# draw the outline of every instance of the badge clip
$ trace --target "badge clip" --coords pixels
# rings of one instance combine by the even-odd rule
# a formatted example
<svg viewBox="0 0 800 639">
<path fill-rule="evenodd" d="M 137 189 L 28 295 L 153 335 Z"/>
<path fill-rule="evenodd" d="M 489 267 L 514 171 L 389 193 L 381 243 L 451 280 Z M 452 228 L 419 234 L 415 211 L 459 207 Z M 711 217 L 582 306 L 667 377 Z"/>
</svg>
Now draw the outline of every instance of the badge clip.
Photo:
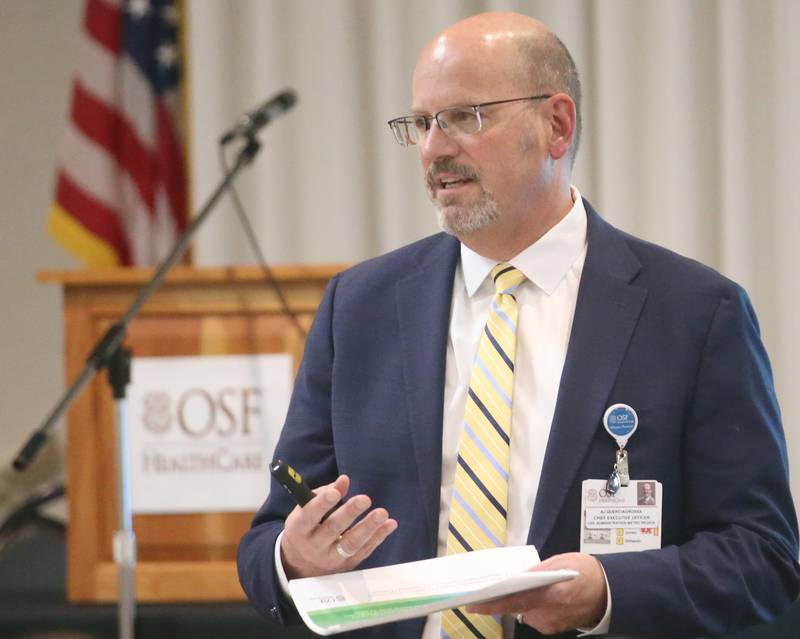
<svg viewBox="0 0 800 639">
<path fill-rule="evenodd" d="M 630 476 L 628 454 L 626 447 L 628 441 L 638 427 L 638 416 L 633 408 L 625 404 L 614 404 L 607 409 L 603 417 L 603 423 L 606 430 L 614 439 L 618 446 L 615 457 L 615 461 L 612 472 L 606 484 L 606 490 L 611 494 L 615 494 L 621 486 L 628 486 L 630 482 Z"/>
</svg>

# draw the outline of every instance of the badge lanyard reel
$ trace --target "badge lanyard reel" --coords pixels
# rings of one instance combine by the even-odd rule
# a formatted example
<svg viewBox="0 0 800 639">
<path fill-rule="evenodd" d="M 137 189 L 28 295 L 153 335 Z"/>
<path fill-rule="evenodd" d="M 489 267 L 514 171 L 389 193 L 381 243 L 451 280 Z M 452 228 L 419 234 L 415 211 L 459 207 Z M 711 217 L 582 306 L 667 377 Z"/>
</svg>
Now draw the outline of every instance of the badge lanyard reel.
<svg viewBox="0 0 800 639">
<path fill-rule="evenodd" d="M 615 494 L 621 486 L 629 486 L 630 477 L 628 455 L 626 444 L 638 427 L 638 417 L 634 409 L 625 404 L 614 404 L 607 409 L 603 417 L 603 423 L 606 430 L 614 439 L 618 446 L 616 457 L 612 472 L 607 481 L 606 490 L 611 494 Z"/>
</svg>

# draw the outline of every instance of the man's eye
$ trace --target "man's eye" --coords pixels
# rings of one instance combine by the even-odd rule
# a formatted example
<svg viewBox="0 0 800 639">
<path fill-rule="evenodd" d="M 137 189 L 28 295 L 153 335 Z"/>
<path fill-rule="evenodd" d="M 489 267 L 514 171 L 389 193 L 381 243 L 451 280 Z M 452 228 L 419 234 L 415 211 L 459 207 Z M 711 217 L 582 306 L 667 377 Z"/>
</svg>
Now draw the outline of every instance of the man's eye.
<svg viewBox="0 0 800 639">
<path fill-rule="evenodd" d="M 453 110 L 448 113 L 448 120 L 454 125 L 460 125 L 474 120 L 474 114 L 472 110 Z"/>
<path fill-rule="evenodd" d="M 423 132 L 427 131 L 428 127 L 427 122 L 427 118 L 421 116 L 413 119 L 412 124 L 418 131 Z"/>
</svg>

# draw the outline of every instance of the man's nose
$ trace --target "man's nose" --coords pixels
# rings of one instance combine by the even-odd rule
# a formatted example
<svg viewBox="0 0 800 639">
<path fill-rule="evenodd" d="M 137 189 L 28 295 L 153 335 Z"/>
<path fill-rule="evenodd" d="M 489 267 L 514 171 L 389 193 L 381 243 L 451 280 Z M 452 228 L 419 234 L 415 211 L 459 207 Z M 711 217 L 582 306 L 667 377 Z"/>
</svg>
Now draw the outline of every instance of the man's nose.
<svg viewBox="0 0 800 639">
<path fill-rule="evenodd" d="M 437 121 L 433 120 L 430 127 L 425 136 L 420 142 L 419 147 L 420 156 L 423 162 L 427 164 L 443 157 L 454 157 L 458 152 L 459 148 L 457 143 L 451 138 L 447 136 L 439 126 Z"/>
</svg>

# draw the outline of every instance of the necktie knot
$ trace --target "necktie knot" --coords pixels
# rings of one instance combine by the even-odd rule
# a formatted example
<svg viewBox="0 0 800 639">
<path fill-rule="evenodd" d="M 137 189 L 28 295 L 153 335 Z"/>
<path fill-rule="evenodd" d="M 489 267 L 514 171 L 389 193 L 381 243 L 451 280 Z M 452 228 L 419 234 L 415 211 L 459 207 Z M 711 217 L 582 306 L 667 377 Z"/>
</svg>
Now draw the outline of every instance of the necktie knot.
<svg viewBox="0 0 800 639">
<path fill-rule="evenodd" d="M 513 294 L 519 286 L 526 278 L 524 274 L 516 268 L 507 263 L 499 263 L 492 269 L 491 274 L 493 280 L 495 284 L 497 294 Z"/>
</svg>

